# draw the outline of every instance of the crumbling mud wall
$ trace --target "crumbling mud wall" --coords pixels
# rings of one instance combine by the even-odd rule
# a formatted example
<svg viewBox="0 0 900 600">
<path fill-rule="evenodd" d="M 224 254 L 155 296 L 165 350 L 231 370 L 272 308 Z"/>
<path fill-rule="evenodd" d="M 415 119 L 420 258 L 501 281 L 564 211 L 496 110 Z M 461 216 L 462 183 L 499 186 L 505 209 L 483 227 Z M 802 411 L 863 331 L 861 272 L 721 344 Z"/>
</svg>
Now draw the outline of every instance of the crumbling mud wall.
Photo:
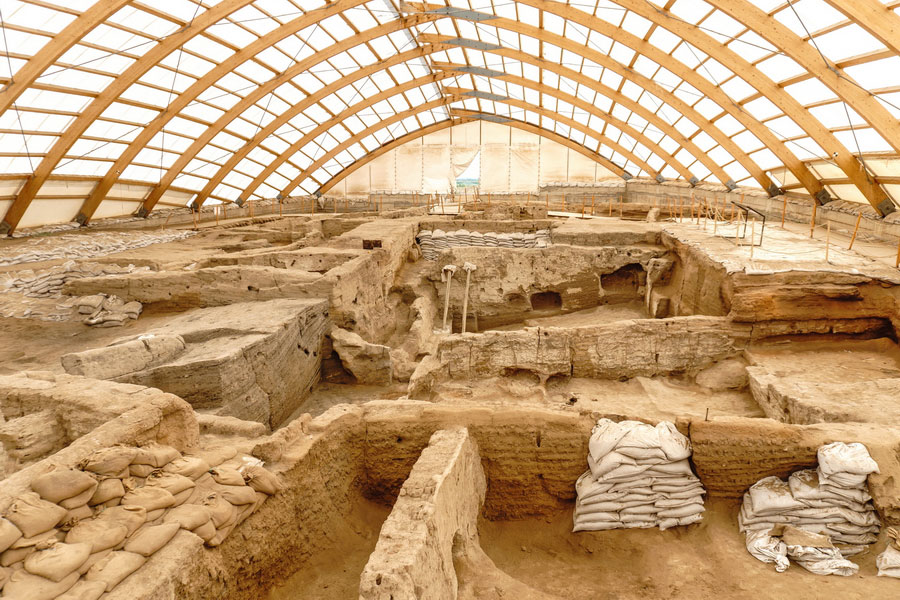
<svg viewBox="0 0 900 600">
<path fill-rule="evenodd" d="M 468 304 L 471 320 L 482 330 L 518 322 L 530 318 L 573 312 L 603 304 L 641 300 L 640 290 L 646 282 L 646 267 L 651 260 L 666 255 L 665 249 L 648 247 L 604 247 L 592 248 L 555 245 L 547 248 L 533 249 L 502 249 L 482 247 L 458 247 L 441 252 L 429 277 L 437 295 L 443 300 L 445 287 L 441 279 L 441 268 L 449 263 L 458 267 L 451 286 L 450 304 L 456 313 L 461 313 L 466 277 L 463 266 L 466 262 L 478 267 L 471 275 Z M 614 275 L 631 266 L 636 267 L 638 275 L 632 283 L 630 293 L 625 293 L 616 284 Z M 544 297 L 557 300 L 543 302 Z"/>
<path fill-rule="evenodd" d="M 520 331 L 494 331 L 482 333 L 446 336 L 440 341 L 437 352 L 422 361 L 410 382 L 410 393 L 418 396 L 426 393 L 436 383 L 451 380 L 470 380 L 508 375 L 526 370 L 545 382 L 552 375 L 612 379 L 680 373 L 692 374 L 716 362 L 733 356 L 745 348 L 750 339 L 751 327 L 722 318 L 697 316 L 644 320 L 630 320 L 577 328 L 530 328 Z"/>
<path fill-rule="evenodd" d="M 30 468 L 22 469 L 43 459 L 49 460 L 51 465 L 61 462 L 75 463 L 92 450 L 120 443 L 133 444 L 146 441 L 156 441 L 181 448 L 196 443 L 198 430 L 193 411 L 190 406 L 178 397 L 153 388 L 43 372 L 29 372 L 0 378 L 0 407 L 5 422 L 0 435 L 6 457 L 6 474 L 11 475 L 2 485 L 15 487 L 29 478 Z M 54 439 L 54 444 L 46 444 L 48 438 Z"/>
<path fill-rule="evenodd" d="M 477 447 L 465 428 L 453 431 L 441 430 L 434 433 L 406 479 L 390 514 L 382 527 L 381 534 L 361 576 L 359 598 L 369 600 L 404 598 L 456 598 L 458 583 L 453 563 L 454 548 L 478 543 L 477 520 L 485 494 L 486 484 Z"/>
<path fill-rule="evenodd" d="M 477 445 L 486 483 L 483 516 L 489 519 L 515 519 L 532 516 L 550 516 L 571 507 L 575 496 L 574 483 L 585 468 L 590 429 L 600 415 L 567 410 L 533 408 L 459 407 L 410 401 L 376 401 L 361 406 L 338 405 L 315 419 L 301 418 L 261 442 L 254 451 L 287 487 L 267 500 L 216 548 L 204 548 L 198 536 L 184 531 L 156 553 L 141 568 L 112 591 L 111 600 L 137 600 L 158 598 L 248 600 L 264 597 L 266 591 L 289 576 L 318 553 L 337 546 L 355 503 L 364 496 L 391 505 L 436 431 L 465 427 Z M 689 435 L 694 448 L 693 463 L 706 488 L 715 496 L 737 497 L 763 476 L 785 474 L 814 464 L 816 448 L 829 441 L 864 441 L 882 472 L 869 478 L 870 489 L 881 514 L 889 524 L 900 522 L 900 490 L 894 482 L 899 474 L 900 430 L 868 425 L 787 425 L 761 419 L 719 419 L 707 421 L 701 419 L 678 421 L 679 430 Z M 461 454 L 470 472 L 476 464 Z M 462 496 L 474 500 L 471 486 Z M 453 468 L 443 472 L 452 482 Z"/>
<path fill-rule="evenodd" d="M 273 428 L 281 423 L 300 405 L 319 376 L 322 341 L 329 325 L 327 301 L 321 300 L 282 300 L 254 303 L 243 303 L 190 311 L 137 338 L 124 338 L 106 347 L 63 356 L 63 366 L 71 373 L 154 387 L 180 396 L 197 409 L 259 422 Z"/>
</svg>

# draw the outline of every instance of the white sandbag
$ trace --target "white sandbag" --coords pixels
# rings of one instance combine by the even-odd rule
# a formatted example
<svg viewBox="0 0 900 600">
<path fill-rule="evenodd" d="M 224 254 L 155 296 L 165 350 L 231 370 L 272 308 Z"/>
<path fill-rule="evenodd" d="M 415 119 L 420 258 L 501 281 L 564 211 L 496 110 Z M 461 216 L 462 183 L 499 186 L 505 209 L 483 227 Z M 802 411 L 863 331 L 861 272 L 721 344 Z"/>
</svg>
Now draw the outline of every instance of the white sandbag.
<svg viewBox="0 0 900 600">
<path fill-rule="evenodd" d="M 180 523 L 170 523 L 154 526 L 145 526 L 140 529 L 127 540 L 123 550 L 129 552 L 133 552 L 148 557 L 156 552 L 170 541 L 178 532 L 181 528 Z"/>
<path fill-rule="evenodd" d="M 38 493 L 43 500 L 58 504 L 64 500 L 76 497 L 91 489 L 88 499 L 97 485 L 97 481 L 85 472 L 71 469 L 57 469 L 39 476 L 32 480 L 31 485 L 32 490 Z"/>
<path fill-rule="evenodd" d="M 143 565 L 147 559 L 139 554 L 122 551 L 114 551 L 103 560 L 94 565 L 85 576 L 86 581 L 103 581 L 106 585 L 106 592 L 110 591 L 123 580 Z"/>
<path fill-rule="evenodd" d="M 767 531 L 749 531 L 746 536 L 746 546 L 749 553 L 763 563 L 774 563 L 776 572 L 782 573 L 789 568 L 789 561 L 787 555 L 787 546 L 780 540 L 769 535 Z"/>
<path fill-rule="evenodd" d="M 660 448 L 624 447 L 619 446 L 615 452 L 633 459 L 639 464 L 648 464 L 646 465 L 658 464 L 667 460 L 665 453 Z"/>
<path fill-rule="evenodd" d="M 29 573 L 49 579 L 58 583 L 80 568 L 88 558 L 91 553 L 92 545 L 87 543 L 81 543 L 69 544 L 57 542 L 45 547 L 38 547 L 35 552 L 29 555 L 24 562 L 24 567 Z"/>
<path fill-rule="evenodd" d="M 840 472 L 826 475 L 819 470 L 819 476 L 821 484 L 827 484 L 845 488 L 859 488 L 865 485 L 867 480 L 868 475 L 860 475 Z"/>
<path fill-rule="evenodd" d="M 648 475 L 654 477 L 684 477 L 695 478 L 691 469 L 688 459 L 684 459 L 668 463 L 652 466 L 647 472 Z"/>
<path fill-rule="evenodd" d="M 598 460 L 594 459 L 593 455 L 589 455 L 587 459 L 590 471 L 594 479 L 600 480 L 608 473 L 623 465 L 637 465 L 636 461 L 617 452 L 613 451 L 603 456 Z"/>
<path fill-rule="evenodd" d="M 879 472 L 877 463 L 871 457 L 865 446 L 859 443 L 851 443 L 835 442 L 820 447 L 817 452 L 817 456 L 820 472 L 830 479 L 834 474 L 843 473 L 859 475 L 866 475 Z"/>
<path fill-rule="evenodd" d="M 640 479 L 644 479 L 646 473 L 650 467 L 646 465 L 628 464 L 622 464 L 602 476 L 601 480 L 608 482 L 619 482 L 634 481 Z"/>
<path fill-rule="evenodd" d="M 591 436 L 589 442 L 589 455 L 597 460 L 603 457 L 612 451 L 617 445 L 619 441 L 627 432 L 627 424 L 632 422 L 628 421 L 621 423 L 617 423 L 607 419 L 600 419 L 592 430 Z"/>
<path fill-rule="evenodd" d="M 690 443 L 687 437 L 680 433 L 674 425 L 668 421 L 661 421 L 656 426 L 660 447 L 668 460 L 672 462 L 681 460 L 690 457 L 692 452 Z"/>
<path fill-rule="evenodd" d="M 620 425 L 627 427 L 627 432 L 619 441 L 616 445 L 617 450 L 627 447 L 649 449 L 659 449 L 660 445 L 659 432 L 655 427 L 648 424 L 632 421 L 625 421 Z"/>
<path fill-rule="evenodd" d="M 837 548 L 819 548 L 787 545 L 788 557 L 792 559 L 799 565 L 814 574 L 827 575 L 852 576 L 858 572 L 859 566 L 843 557 Z"/>
<path fill-rule="evenodd" d="M 53 600 L 73 587 L 80 577 L 78 573 L 72 573 L 61 581 L 57 582 L 31 574 L 23 570 L 18 570 L 12 574 L 3 589 L 3 600 Z"/>
<path fill-rule="evenodd" d="M 682 518 L 699 514 L 705 511 L 705 509 L 702 503 L 697 503 L 693 504 L 690 504 L 675 508 L 671 508 L 659 511 L 657 515 L 661 518 Z"/>
<path fill-rule="evenodd" d="M 579 521 L 574 523 L 573 532 L 588 531 L 607 531 L 624 528 L 622 522 L 601 522 Z"/>
<path fill-rule="evenodd" d="M 18 540 L 23 537 L 21 530 L 8 520 L 4 518 L 0 517 L 0 553 L 4 552 L 14 544 Z"/>
<path fill-rule="evenodd" d="M 760 480 L 748 489 L 749 498 L 754 515 L 772 515 L 786 513 L 806 508 L 804 504 L 793 498 L 788 483 L 775 476 L 771 476 Z"/>
<path fill-rule="evenodd" d="M 868 502 L 873 499 L 864 488 L 847 488 L 831 485 L 826 482 L 820 481 L 819 487 L 822 492 L 836 497 L 851 500 L 855 502 L 864 503 Z"/>
<path fill-rule="evenodd" d="M 28 492 L 16 498 L 7 511 L 6 518 L 16 526 L 25 537 L 31 537 L 47 531 L 59 524 L 66 516 L 67 510 L 53 503 L 42 500 L 36 492 Z"/>
<path fill-rule="evenodd" d="M 137 448 L 120 446 L 113 447 L 97 450 L 92 453 L 80 463 L 80 467 L 84 470 L 106 477 L 115 477 L 127 469 L 137 454 Z"/>
<path fill-rule="evenodd" d="M 876 559 L 876 565 L 878 569 L 878 576 L 900 578 L 900 550 L 889 544 L 886 548 Z"/>
<path fill-rule="evenodd" d="M 68 591 L 64 594 L 56 598 L 56 600 L 97 600 L 106 592 L 106 584 L 103 582 L 91 582 L 82 580 L 78 582 Z"/>
</svg>

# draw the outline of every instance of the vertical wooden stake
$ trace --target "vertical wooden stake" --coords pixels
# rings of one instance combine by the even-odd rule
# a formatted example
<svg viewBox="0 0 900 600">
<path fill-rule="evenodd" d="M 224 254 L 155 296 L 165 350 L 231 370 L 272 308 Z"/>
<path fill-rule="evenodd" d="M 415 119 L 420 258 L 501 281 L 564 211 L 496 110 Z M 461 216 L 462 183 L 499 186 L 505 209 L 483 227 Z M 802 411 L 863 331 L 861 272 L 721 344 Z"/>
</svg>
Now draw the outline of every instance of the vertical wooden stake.
<svg viewBox="0 0 900 600">
<path fill-rule="evenodd" d="M 895 268 L 900 268 L 900 238 L 898 238 L 898 249 L 897 256 L 895 264 Z"/>
<path fill-rule="evenodd" d="M 620 195 L 619 198 L 619 214 L 620 218 L 623 218 L 624 214 L 624 195 Z"/>
<path fill-rule="evenodd" d="M 755 225 L 756 219 L 754 218 L 751 223 L 751 230 L 750 253 L 750 259 L 752 262 L 754 253 L 755 239 Z"/>
<path fill-rule="evenodd" d="M 829 261 L 830 239 L 831 224 L 829 220 L 826 226 L 826 239 L 825 258 L 825 262 L 828 263 Z"/>
<path fill-rule="evenodd" d="M 283 217 L 283 199 L 279 199 L 279 216 L 282 217 Z"/>
<path fill-rule="evenodd" d="M 596 196 L 592 195 L 591 210 L 591 216 L 594 216 L 595 202 L 595 197 Z"/>
<path fill-rule="evenodd" d="M 860 212 L 858 216 L 848 249 L 848 250 L 852 250 L 855 240 L 857 236 L 861 221 L 862 213 Z"/>
<path fill-rule="evenodd" d="M 783 198 L 783 209 L 782 213 L 781 226 L 783 230 L 785 228 L 786 206 L 786 195 L 784 195 Z"/>
<path fill-rule="evenodd" d="M 810 238 L 814 238 L 814 231 L 816 220 L 817 204 L 815 200 L 813 200 L 813 205 L 811 217 L 810 228 Z"/>
<path fill-rule="evenodd" d="M 609 199 L 608 204 L 609 202 L 609 207 L 608 216 L 611 217 L 612 217 L 612 209 L 613 205 L 612 196 L 610 196 Z"/>
<path fill-rule="evenodd" d="M 215 207 L 214 207 L 216 222 L 217 227 L 219 224 L 219 207 L 217 206 Z"/>
</svg>

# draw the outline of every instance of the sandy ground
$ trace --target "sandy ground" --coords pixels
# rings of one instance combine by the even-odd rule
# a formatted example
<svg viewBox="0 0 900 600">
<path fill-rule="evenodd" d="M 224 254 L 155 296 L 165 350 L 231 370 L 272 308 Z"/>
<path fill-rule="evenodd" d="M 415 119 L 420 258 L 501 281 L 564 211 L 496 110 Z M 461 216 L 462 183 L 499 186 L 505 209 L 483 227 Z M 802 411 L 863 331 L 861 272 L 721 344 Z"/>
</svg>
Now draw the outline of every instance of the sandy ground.
<svg viewBox="0 0 900 600">
<path fill-rule="evenodd" d="M 313 559 L 296 565 L 297 571 L 280 585 L 270 590 L 264 600 L 354 599 L 358 598 L 359 577 L 375 546 L 382 524 L 390 512 L 388 507 L 363 500 L 355 506 L 355 513 L 343 523 L 347 526 L 333 533 L 333 548 L 316 555 Z"/>
<path fill-rule="evenodd" d="M 159 326 L 174 316 L 170 313 L 148 309 L 135 321 L 128 321 L 122 327 L 103 328 L 89 327 L 78 321 L 49 322 L 32 319 L 0 318 L 0 336 L 4 341 L 0 346 L 0 375 L 11 374 L 21 371 L 47 370 L 62 373 L 61 355 L 105 346 L 120 338 L 134 336 Z"/>
<path fill-rule="evenodd" d="M 543 520 L 534 519 L 516 522 L 480 522 L 481 544 L 499 568 L 537 590 L 571 600 L 628 599 L 634 598 L 747 599 L 799 600 L 896 598 L 900 592 L 900 581 L 877 577 L 874 563 L 877 550 L 854 558 L 860 566 L 860 575 L 852 577 L 816 576 L 794 564 L 783 574 L 776 573 L 773 566 L 760 563 L 745 550 L 744 536 L 737 531 L 736 514 L 740 506 L 736 501 L 709 500 L 703 522 L 697 525 L 661 531 L 657 529 L 571 533 L 572 517 L 571 511 Z M 875 546 L 880 552 L 884 543 Z"/>
<path fill-rule="evenodd" d="M 820 342 L 793 342 L 752 347 L 748 355 L 752 362 L 767 369 L 780 377 L 800 382 L 837 383 L 849 383 L 881 378 L 900 378 L 900 346 L 888 339 L 859 341 L 852 340 Z"/>
<path fill-rule="evenodd" d="M 548 327 L 580 327 L 631 319 L 644 319 L 648 317 L 641 301 L 636 301 L 628 303 L 609 305 L 602 305 L 565 314 L 539 318 L 527 319 L 521 323 L 497 327 L 492 329 L 499 331 L 513 331 L 535 326 Z"/>
<path fill-rule="evenodd" d="M 435 399 L 441 402 L 501 405 L 542 405 L 556 408 L 569 407 L 579 411 L 589 411 L 611 416 L 636 417 L 673 420 L 678 417 L 689 416 L 700 417 L 706 415 L 708 408 L 710 416 L 721 415 L 752 417 L 764 417 L 763 413 L 748 390 L 742 391 L 712 392 L 674 379 L 638 377 L 625 382 L 576 378 L 549 381 L 545 389 L 529 378 L 504 377 L 471 382 L 448 382 L 439 386 Z"/>
</svg>

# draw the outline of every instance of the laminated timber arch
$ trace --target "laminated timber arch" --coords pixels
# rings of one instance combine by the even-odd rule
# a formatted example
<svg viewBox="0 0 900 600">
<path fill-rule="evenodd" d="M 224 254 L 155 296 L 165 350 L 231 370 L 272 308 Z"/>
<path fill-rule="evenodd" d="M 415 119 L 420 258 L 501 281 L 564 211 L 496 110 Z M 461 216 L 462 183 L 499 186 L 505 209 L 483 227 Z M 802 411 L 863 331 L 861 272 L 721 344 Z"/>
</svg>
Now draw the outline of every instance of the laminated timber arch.
<svg viewBox="0 0 900 600">
<path fill-rule="evenodd" d="M 384 154 L 404 144 L 457 125 L 480 120 L 482 115 L 463 115 L 427 126 L 390 141 L 369 153 L 360 159 L 347 166 L 322 185 L 315 193 L 319 196 L 324 195 L 338 183 L 351 174 Z M 537 126 L 513 119 L 502 123 L 508 126 L 538 135 L 567 147 L 580 153 L 588 158 L 601 164 L 620 176 L 624 175 L 624 170 L 601 156 L 563 136 Z"/>
<path fill-rule="evenodd" d="M 834 133 L 842 127 L 827 126 L 809 111 L 814 103 L 802 104 L 784 89 L 787 85 L 816 77 L 853 110 L 896 151 L 900 153 L 900 124 L 882 104 L 884 93 L 900 92 L 898 85 L 873 92 L 857 84 L 843 69 L 888 56 L 897 57 L 899 19 L 895 3 L 882 4 L 876 0 L 861 0 L 851 3 L 834 0 L 814 0 L 831 6 L 885 45 L 883 49 L 838 61 L 825 60 L 811 44 L 820 32 L 813 30 L 811 36 L 799 35 L 775 16 L 787 7 L 781 6 L 766 13 L 747 0 L 719 0 L 711 4 L 711 11 L 728 16 L 768 42 L 784 56 L 798 63 L 806 72 L 778 83 L 699 25 L 705 18 L 685 20 L 672 12 L 674 2 L 654 4 L 645 0 L 617 0 L 613 3 L 626 12 L 647 20 L 653 26 L 644 33 L 635 33 L 596 16 L 598 7 L 532 0 L 518 0 L 513 3 L 516 16 L 520 6 L 536 9 L 541 19 L 538 27 L 511 17 L 498 6 L 482 12 L 433 4 L 400 6 L 410 15 L 401 16 L 388 0 L 395 17 L 378 25 L 392 31 L 407 31 L 439 52 L 455 46 L 443 42 L 464 40 L 460 26 L 466 20 L 540 41 L 541 47 L 536 59 L 546 71 L 555 62 L 544 59 L 543 44 L 548 44 L 594 62 L 622 76 L 671 107 L 710 136 L 765 189 L 778 191 L 755 161 L 715 125 L 724 114 L 734 118 L 784 165 L 808 192 L 822 199 L 827 198 L 826 185 L 850 183 L 876 208 L 888 197 L 880 182 L 893 182 L 896 178 L 873 172 L 841 143 Z M 177 31 L 163 37 L 143 55 L 135 55 L 133 63 L 119 72 L 99 93 L 81 93 L 93 99 L 62 132 L 46 152 L 33 153 L 43 157 L 11 204 L 0 227 L 13 230 L 34 198 L 76 142 L 105 139 L 85 134 L 88 127 L 134 83 L 160 62 L 180 50 L 186 42 L 252 4 L 255 0 L 226 0 L 194 12 L 193 0 L 180 0 L 177 4 L 189 6 L 194 18 L 176 17 L 164 7 L 152 8 L 136 0 L 110 0 L 95 3 L 84 10 L 60 9 L 74 19 L 36 52 L 7 81 L 0 93 L 0 109 L 9 109 L 27 89 L 58 89 L 36 81 L 68 50 L 122 7 L 135 7 L 154 17 L 182 25 Z M 357 34 L 336 42 L 343 48 L 361 46 L 375 39 L 368 35 L 374 28 L 359 31 L 346 17 L 346 10 L 367 7 L 363 0 L 337 0 L 306 11 L 297 18 L 269 27 L 252 42 L 233 49 L 234 53 L 215 65 L 165 107 L 148 103 L 144 106 L 159 113 L 118 156 L 84 203 L 78 219 L 86 222 L 106 197 L 126 166 L 139 163 L 135 159 L 160 131 L 224 74 L 231 73 L 280 40 L 309 26 L 324 27 L 329 18 L 342 17 Z M 680 108 L 694 105 L 676 105 L 677 95 L 653 78 L 643 77 L 633 68 L 635 60 L 621 62 L 589 47 L 586 36 L 584 43 L 544 30 L 544 14 L 562 18 L 565 26 L 575 24 L 603 35 L 660 65 L 717 105 L 721 112 L 700 122 Z M 838 167 L 845 178 L 815 174 L 788 146 L 794 139 L 770 132 L 767 121 L 756 117 L 744 108 L 745 104 L 764 96 L 826 153 L 822 157 Z M 675 59 L 651 43 L 651 34 L 655 29 L 666 30 L 725 67 L 755 90 L 754 94 L 738 100 L 725 93 L 711 75 L 708 81 L 697 69 Z M 673 137 L 666 131 L 667 140 L 674 140 L 696 161 L 720 179 L 724 168 L 704 155 L 681 142 L 684 138 L 693 144 L 694 135 Z M 229 172 L 215 160 L 207 162 L 220 168 L 196 198 L 202 202 L 215 190 L 214 180 L 224 181 Z M 441 19 L 449 19 L 458 36 L 428 33 L 428 29 Z M 180 169 L 167 182 L 164 177 L 151 193 L 158 201 L 178 176 Z M 513 60 L 517 48 L 499 47 L 479 50 Z M 213 135 L 202 135 L 210 140 L 232 123 L 218 120 L 207 128 Z M 240 151 L 243 158 L 263 142 L 238 136 L 248 142 Z M 651 148 L 653 155 L 685 177 L 685 172 Z M 17 3 L 54 6 L 37 0 L 10 0 Z M 194 156 L 186 150 L 176 162 L 189 163 Z M 275 85 L 252 100 L 241 105 L 249 109 Z M 234 152 L 226 164 L 236 166 L 242 161 Z M 333 113 L 318 125 L 334 120 Z M 127 104 L 138 106 L 139 102 L 123 100 Z M 836 22 L 831 29 L 846 27 Z M 650 146 L 626 131 L 631 138 Z M 784 187 L 797 188 L 792 182 Z M 266 85 L 257 83 L 258 91 Z"/>
<path fill-rule="evenodd" d="M 670 164 L 680 164 L 677 160 L 652 141 L 632 129 L 630 125 L 599 111 L 592 105 L 581 99 L 546 85 L 533 82 L 525 78 L 512 75 L 504 75 L 503 79 L 563 100 L 633 135 Z M 348 115 L 362 110 L 381 99 L 381 94 L 354 106 L 308 133 L 264 169 L 245 190 L 244 194 L 248 197 L 291 155 L 299 150 L 317 136 Z M 678 141 L 714 173 L 722 182 L 728 178 L 720 167 L 711 161 L 689 140 L 681 135 L 674 128 L 626 97 L 610 89 L 613 99 L 620 101 Z M 446 93 L 472 97 L 477 91 L 458 88 L 445 88 Z M 453 71 L 445 70 L 433 75 L 442 79 L 453 75 Z M 249 150 L 244 147 L 235 155 L 244 156 Z M 688 172 L 686 178 L 690 181 L 692 176 Z M 507 99 L 509 103 L 518 101 Z M 687 169 L 681 164 L 682 169 Z M 525 108 L 524 104 L 519 105 Z"/>
<path fill-rule="evenodd" d="M 344 141 L 311 164 L 281 190 L 281 196 L 287 196 L 294 189 L 340 152 L 366 137 L 403 119 L 438 106 L 446 106 L 465 98 L 461 94 L 438 99 L 392 116 L 360 132 Z M 551 139 L 549 130 L 515 119 L 492 113 L 469 111 L 458 111 L 459 116 L 474 118 L 483 115 L 499 120 L 504 124 L 521 123 L 521 129 L 535 133 Z M 581 148 L 580 152 L 621 177 L 626 175 L 626 170 L 602 155 L 590 151 L 582 145 L 569 140 L 567 146 L 574 149 Z M 644 161 L 610 140 L 604 141 L 643 169 L 656 177 L 657 173 Z M 570 126 L 585 130 L 586 128 L 571 119 L 557 115 L 552 119 Z M 532 106 L 528 110 L 537 111 L 545 110 Z M 452 117 L 454 112 L 451 108 L 450 113 Z M 562 136 L 558 136 L 564 139 L 569 139 Z"/>
<path fill-rule="evenodd" d="M 664 98 L 690 120 L 709 134 L 749 171 L 764 189 L 771 188 L 772 182 L 754 162 L 720 130 L 685 103 L 648 79 L 635 73 L 630 73 L 619 63 L 594 51 L 582 47 L 562 37 L 543 32 L 536 28 L 505 19 L 491 19 L 492 26 L 505 26 L 512 30 L 544 37 L 574 52 L 580 52 L 608 68 L 652 89 L 654 94 Z M 142 213 L 146 214 L 153 209 L 168 187 L 196 153 L 229 123 L 255 102 L 298 73 L 346 49 L 347 44 L 338 44 L 303 61 L 286 70 L 281 76 L 274 78 L 253 91 L 218 120 L 173 164 L 144 201 Z M 505 55 L 562 74 L 589 87 L 593 84 L 587 77 L 570 69 L 532 57 L 518 50 L 505 49 L 484 49 L 488 53 Z M 778 155 L 813 195 L 822 189 L 810 172 L 786 150 Z M 355 46 L 402 27 L 396 22 L 391 22 L 390 27 L 384 26 L 367 31 L 352 40 Z M 692 84 L 714 94 L 716 89 L 695 73 L 685 69 L 684 74 Z M 432 45 L 420 47 L 422 57 L 457 47 L 449 44 L 440 45 L 441 39 Z M 89 200 L 91 206 L 85 205 L 86 209 L 96 208 L 107 190 L 99 187 Z M 378 70 L 378 65 L 371 65 L 352 75 L 358 80 Z M 431 13 L 417 15 L 424 18 L 421 22 L 446 18 L 443 14 Z M 207 186 L 196 200 L 199 205 L 204 202 L 213 188 Z M 156 124 L 146 137 L 150 139 L 162 127 L 162 123 Z M 278 127 L 268 127 L 257 134 L 256 138 L 275 131 Z M 224 165 L 215 176 L 220 181 L 228 170 Z M 653 48 L 654 56 L 662 57 L 658 50 Z M 233 167 L 237 161 L 229 161 L 228 168 Z M 244 157 L 253 147 L 245 147 Z M 105 177 L 104 182 L 111 187 L 112 183 Z M 275 119 L 281 124 L 288 119 Z M 91 214 L 82 209 L 83 213 L 89 218 Z M 189 99 L 179 102 L 187 105 Z M 138 148 L 132 151 L 137 154 Z"/>
</svg>

